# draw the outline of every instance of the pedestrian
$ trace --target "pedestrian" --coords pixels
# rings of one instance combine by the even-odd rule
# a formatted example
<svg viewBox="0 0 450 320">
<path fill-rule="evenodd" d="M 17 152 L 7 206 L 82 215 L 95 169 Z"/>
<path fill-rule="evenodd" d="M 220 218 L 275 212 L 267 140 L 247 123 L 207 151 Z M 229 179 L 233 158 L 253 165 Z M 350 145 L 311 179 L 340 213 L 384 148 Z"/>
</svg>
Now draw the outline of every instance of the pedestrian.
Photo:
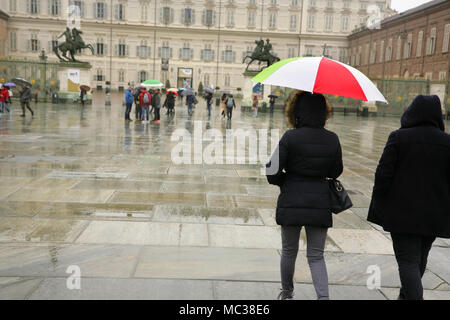
<svg viewBox="0 0 450 320">
<path fill-rule="evenodd" d="M 375 181 L 367 220 L 383 227 L 384 230 L 391 233 L 394 251 L 398 265 L 401 287 L 398 300 L 423 300 L 423 288 L 421 280 L 426 268 L 428 254 L 436 237 L 450 238 L 450 135 L 445 132 L 440 99 L 435 95 L 429 96 L 419 95 L 412 102 L 401 117 L 401 128 L 391 133 L 389 137 L 375 173 Z"/>
<path fill-rule="evenodd" d="M 212 104 L 213 96 L 212 92 L 208 91 L 207 93 L 206 91 L 205 97 L 207 104 L 208 116 L 211 116 L 211 108 Z"/>
<path fill-rule="evenodd" d="M 193 106 L 198 103 L 197 99 L 195 98 L 194 94 L 188 94 L 186 98 L 186 104 L 188 108 L 188 112 L 189 116 L 192 116 L 193 112 Z"/>
<path fill-rule="evenodd" d="M 80 93 L 80 101 L 83 107 L 84 105 L 85 107 L 85 102 L 87 99 L 87 93 L 85 89 L 83 88 L 81 88 Z"/>
<path fill-rule="evenodd" d="M 11 88 L 6 88 L 8 89 L 9 97 L 9 101 L 8 101 L 11 106 L 12 106 L 12 97 L 14 96 L 13 92 Z"/>
<path fill-rule="evenodd" d="M 139 122 L 141 121 L 142 113 L 142 108 L 140 104 L 140 97 L 141 89 L 139 88 L 137 88 L 135 94 L 134 99 L 135 97 L 135 119 L 138 123 Z"/>
<path fill-rule="evenodd" d="M 20 100 L 22 109 L 22 113 L 21 117 L 25 117 L 25 108 L 26 108 L 31 112 L 32 116 L 34 116 L 34 112 L 33 111 L 30 107 L 31 95 L 31 91 L 30 87 L 25 84 L 22 84 L 22 89 L 20 92 Z"/>
<path fill-rule="evenodd" d="M 281 300 L 289 300 L 293 298 L 294 290 L 293 279 L 301 229 L 305 226 L 307 238 L 307 258 L 318 300 L 329 300 L 328 277 L 325 261 L 323 256 L 328 227 L 332 227 L 332 217 L 328 183 L 325 178 L 338 178 L 343 170 L 342 153 L 338 135 L 324 128 L 327 119 L 332 111 L 323 94 L 313 94 L 308 92 L 296 91 L 289 100 L 286 106 L 286 115 L 288 123 L 293 129 L 286 132 L 281 139 L 277 148 L 270 161 L 266 166 L 266 174 L 269 183 L 280 187 L 281 192 L 278 198 L 276 213 L 276 223 L 281 226 L 282 250 L 280 266 L 282 290 L 277 298 Z"/>
<path fill-rule="evenodd" d="M 0 83 L 0 113 L 3 113 L 5 109 L 10 113 L 10 109 L 8 108 L 7 104 L 10 98 L 8 89 L 2 85 Z"/>
<path fill-rule="evenodd" d="M 142 113 L 141 120 L 144 121 L 149 122 L 149 110 L 151 103 L 151 96 L 149 92 L 144 88 L 141 93 L 139 98 L 141 107 L 142 107 Z"/>
<path fill-rule="evenodd" d="M 154 110 L 154 120 L 152 120 L 156 123 L 159 123 L 160 121 L 160 107 L 161 99 L 160 90 L 158 89 L 156 89 L 153 95 L 151 100 L 152 106 Z"/>
<path fill-rule="evenodd" d="M 173 93 L 174 92 L 168 91 L 170 92 L 167 92 L 165 101 L 163 105 L 163 107 L 165 107 L 168 109 L 167 114 L 173 114 L 174 112 L 175 101 L 175 97 Z"/>
<path fill-rule="evenodd" d="M 255 95 L 253 96 L 252 105 L 253 115 L 256 117 L 258 113 L 258 109 L 259 105 L 258 97 Z"/>
<path fill-rule="evenodd" d="M 125 92 L 125 102 L 126 106 L 125 117 L 125 121 L 129 121 L 128 122 L 132 121 L 130 117 L 130 114 L 131 112 L 134 99 L 133 94 L 133 90 L 130 86 Z"/>
<path fill-rule="evenodd" d="M 228 97 L 229 96 L 225 93 L 224 92 L 220 100 L 220 114 L 221 114 L 224 119 L 226 115 L 226 104 Z"/>
<path fill-rule="evenodd" d="M 226 104 L 227 115 L 227 119 L 230 120 L 231 120 L 232 116 L 233 108 L 236 109 L 235 101 L 233 96 L 231 93 L 228 97 Z"/>
<path fill-rule="evenodd" d="M 271 96 L 269 100 L 270 112 L 271 116 L 273 114 L 275 102 L 276 101 L 275 97 Z"/>
</svg>

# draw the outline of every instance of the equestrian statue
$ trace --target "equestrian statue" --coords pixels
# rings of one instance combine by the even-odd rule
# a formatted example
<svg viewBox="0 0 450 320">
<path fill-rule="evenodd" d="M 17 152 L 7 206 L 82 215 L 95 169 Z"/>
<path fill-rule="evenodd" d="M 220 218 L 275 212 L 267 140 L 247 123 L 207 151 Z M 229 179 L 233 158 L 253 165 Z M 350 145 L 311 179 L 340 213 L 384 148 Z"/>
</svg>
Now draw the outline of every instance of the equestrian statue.
<svg viewBox="0 0 450 320">
<path fill-rule="evenodd" d="M 247 59 L 250 59 L 250 61 L 247 65 L 246 71 L 248 71 L 249 66 L 255 61 L 259 61 L 258 65 L 261 66 L 261 62 L 265 62 L 267 63 L 267 67 L 281 60 L 280 59 L 280 58 L 272 54 L 272 44 L 271 44 L 269 39 L 266 39 L 266 43 L 261 39 L 262 40 L 257 40 L 255 41 L 256 47 L 251 55 L 248 55 L 244 57 L 243 62 L 244 64 Z"/>
<path fill-rule="evenodd" d="M 81 50 L 86 48 L 91 50 L 92 54 L 94 54 L 94 47 L 90 44 L 86 45 L 84 41 L 81 36 L 82 31 L 75 28 L 71 30 L 67 27 L 65 31 L 57 38 L 59 39 L 64 36 L 66 41 L 60 44 L 54 48 L 54 52 L 61 62 L 80 62 L 74 56 Z M 68 52 L 70 55 L 70 57 L 67 56 Z"/>
</svg>

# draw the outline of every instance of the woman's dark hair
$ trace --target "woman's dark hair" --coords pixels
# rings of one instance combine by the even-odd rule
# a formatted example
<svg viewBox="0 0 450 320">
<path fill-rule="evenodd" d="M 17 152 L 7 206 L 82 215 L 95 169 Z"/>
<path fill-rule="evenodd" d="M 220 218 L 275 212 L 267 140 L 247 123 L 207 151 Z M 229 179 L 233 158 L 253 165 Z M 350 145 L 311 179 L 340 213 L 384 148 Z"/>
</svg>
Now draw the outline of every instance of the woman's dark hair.
<svg viewBox="0 0 450 320">
<path fill-rule="evenodd" d="M 287 121 L 290 127 L 297 128 L 305 126 L 310 127 L 324 127 L 327 119 L 331 116 L 332 109 L 326 98 L 321 93 L 312 93 L 299 90 L 293 92 L 287 102 L 285 112 Z"/>
</svg>

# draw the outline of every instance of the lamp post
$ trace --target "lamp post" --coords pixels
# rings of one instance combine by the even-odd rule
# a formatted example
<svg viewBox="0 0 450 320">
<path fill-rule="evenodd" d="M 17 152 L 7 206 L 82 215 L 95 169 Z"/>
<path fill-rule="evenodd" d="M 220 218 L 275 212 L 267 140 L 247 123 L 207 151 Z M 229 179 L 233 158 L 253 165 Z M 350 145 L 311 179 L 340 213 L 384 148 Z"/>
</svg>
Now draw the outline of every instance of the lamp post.
<svg viewBox="0 0 450 320">
<path fill-rule="evenodd" d="M 112 77 L 112 61 L 113 43 L 113 29 L 112 31 L 113 25 L 113 0 L 111 0 L 110 3 L 110 56 L 109 77 L 109 81 L 105 83 L 106 85 L 106 96 L 105 105 L 107 106 L 111 106 L 111 98 L 110 93 L 111 89 Z"/>
</svg>

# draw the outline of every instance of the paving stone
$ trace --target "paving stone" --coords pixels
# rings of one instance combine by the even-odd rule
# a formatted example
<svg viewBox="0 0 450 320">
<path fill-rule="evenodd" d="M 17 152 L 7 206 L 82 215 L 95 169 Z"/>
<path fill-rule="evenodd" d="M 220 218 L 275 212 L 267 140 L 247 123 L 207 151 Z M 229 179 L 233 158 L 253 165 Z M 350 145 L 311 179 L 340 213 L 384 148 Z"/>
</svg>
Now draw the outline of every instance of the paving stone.
<svg viewBox="0 0 450 320">
<path fill-rule="evenodd" d="M 272 249 L 253 249 L 219 248 L 165 247 L 145 247 L 142 252 L 138 263 L 136 269 L 135 277 L 144 278 L 167 278 L 190 279 L 211 279 L 236 280 L 265 281 L 279 281 L 280 274 L 279 267 L 280 258 L 276 250 Z"/>
<path fill-rule="evenodd" d="M 48 278 L 43 281 L 39 287 L 29 298 L 31 300 L 133 300 L 213 300 L 212 281 L 172 280 L 148 279 L 117 279 L 95 278 L 82 278 L 80 284 L 81 290 L 71 290 L 67 289 L 66 278 Z"/>
<path fill-rule="evenodd" d="M 209 227 L 210 242 L 211 246 L 216 247 L 252 248 L 281 249 L 281 238 L 279 230 L 275 227 L 257 226 L 244 226 L 220 225 L 210 224 Z"/>
<path fill-rule="evenodd" d="M 33 278 L 21 278 L 11 283 L 7 283 L 9 284 L 0 287 L 0 300 L 22 300 L 27 298 L 38 286 L 43 280 L 38 278 L 37 279 Z"/>
<path fill-rule="evenodd" d="M 164 221 L 175 222 L 203 223 L 228 224 L 262 225 L 263 224 L 260 218 L 256 212 L 256 210 L 241 208 L 211 208 L 187 206 L 161 205 L 156 205 L 154 209 L 153 221 L 157 221 L 164 222 Z"/>
<path fill-rule="evenodd" d="M 450 291 L 427 290 L 426 290 L 424 290 L 424 295 L 423 293 L 424 300 L 450 300 Z M 399 289 L 387 288 L 383 288 L 383 287 L 379 290 L 390 300 L 397 300 L 399 293 Z"/>
<path fill-rule="evenodd" d="M 332 228 L 328 230 L 329 237 L 346 253 L 378 254 L 384 254 L 393 255 L 392 243 L 378 231 L 372 230 L 344 229 L 336 229 Z"/>
<path fill-rule="evenodd" d="M 116 192 L 113 197 L 108 201 L 111 203 L 138 203 L 161 204 L 170 204 L 177 203 L 193 205 L 204 205 L 206 198 L 204 194 L 198 194 L 176 193 L 169 193 L 133 192 Z"/>
<path fill-rule="evenodd" d="M 429 255 L 428 260 L 427 268 L 435 274 L 444 280 L 448 283 L 450 283 L 450 248 L 433 247 L 430 251 Z"/>
</svg>

